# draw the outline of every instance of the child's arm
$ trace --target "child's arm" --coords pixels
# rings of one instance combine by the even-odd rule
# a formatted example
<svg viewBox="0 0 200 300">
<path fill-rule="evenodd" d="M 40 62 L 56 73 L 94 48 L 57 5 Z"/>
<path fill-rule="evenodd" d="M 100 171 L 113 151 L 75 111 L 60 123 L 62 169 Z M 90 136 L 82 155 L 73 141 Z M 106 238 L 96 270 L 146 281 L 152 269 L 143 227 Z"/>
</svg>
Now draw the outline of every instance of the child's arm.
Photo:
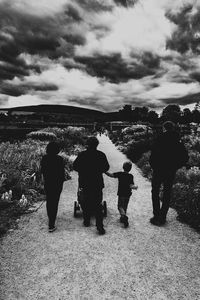
<svg viewBox="0 0 200 300">
<path fill-rule="evenodd" d="M 137 190 L 138 188 L 138 186 L 134 184 L 130 184 L 130 188 L 134 190 Z"/>
<path fill-rule="evenodd" d="M 114 173 L 106 172 L 105 173 L 106 175 L 110 177 L 115 178 L 115 177 Z"/>
</svg>

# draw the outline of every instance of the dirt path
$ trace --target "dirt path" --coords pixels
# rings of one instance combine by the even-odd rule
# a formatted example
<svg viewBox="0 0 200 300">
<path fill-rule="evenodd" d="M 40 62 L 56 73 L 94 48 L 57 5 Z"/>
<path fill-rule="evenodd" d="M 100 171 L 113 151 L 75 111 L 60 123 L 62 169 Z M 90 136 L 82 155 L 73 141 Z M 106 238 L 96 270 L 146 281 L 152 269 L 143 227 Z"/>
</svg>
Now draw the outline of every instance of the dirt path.
<svg viewBox="0 0 200 300">
<path fill-rule="evenodd" d="M 169 210 L 168 221 L 166 227 L 155 227 L 148 222 L 152 212 L 150 196 L 150 183 L 142 177 L 136 167 L 132 169 L 138 189 L 132 196 L 129 207 L 130 228 L 125 229 L 120 225 L 116 204 L 116 180 L 105 176 L 105 184 L 104 197 L 108 205 L 108 216 L 105 220 L 106 235 L 98 236 L 94 224 L 88 228 L 82 227 L 82 219 L 73 219 L 73 202 L 76 198 L 77 182 L 77 175 L 73 173 L 73 180 L 66 182 L 63 191 L 61 198 L 57 223 L 58 230 L 51 234 L 47 233 L 47 218 L 44 204 L 39 211 L 31 215 L 22 217 L 19 223 L 19 228 L 9 234 L 1 240 L 0 249 L 1 268 L 0 279 L 0 300 L 38 300 L 57 300 L 76 299 L 93 300 L 108 299 L 119 300 L 124 299 L 159 300 L 168 299 L 193 300 L 200 299 L 200 242 L 199 235 L 187 226 L 175 221 L 176 214 L 173 210 Z M 111 172 L 120 169 L 125 158 L 105 136 L 101 136 L 99 149 L 105 151 L 111 166 Z"/>
</svg>

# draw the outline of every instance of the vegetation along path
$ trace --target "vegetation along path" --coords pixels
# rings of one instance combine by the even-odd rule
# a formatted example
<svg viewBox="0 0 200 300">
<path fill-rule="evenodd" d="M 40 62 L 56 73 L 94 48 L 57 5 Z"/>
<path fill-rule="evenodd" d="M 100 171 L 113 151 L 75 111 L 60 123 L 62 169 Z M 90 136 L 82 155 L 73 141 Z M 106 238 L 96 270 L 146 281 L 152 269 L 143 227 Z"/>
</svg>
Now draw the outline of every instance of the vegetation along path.
<svg viewBox="0 0 200 300">
<path fill-rule="evenodd" d="M 10 233 L 1 240 L 0 251 L 1 262 L 0 289 L 0 300 L 8 300 L 22 299 L 30 300 L 42 299 L 46 300 L 85 299 L 142 299 L 158 300 L 167 299 L 200 299 L 200 278 L 199 274 L 200 264 L 200 244 L 199 235 L 187 226 L 176 221 L 176 214 L 173 210 L 169 211 L 167 224 L 163 227 L 155 227 L 148 222 L 152 214 L 150 183 L 142 177 L 138 169 L 134 166 L 132 170 L 136 183 L 139 187 L 138 191 L 134 191 L 129 206 L 129 212 L 130 228 L 124 229 L 118 220 L 116 189 L 117 185 L 116 179 L 105 177 L 104 199 L 108 202 L 108 217 L 104 220 L 107 233 L 103 236 L 99 236 L 96 231 L 94 220 L 92 226 L 88 228 L 83 227 L 81 218 L 73 219 L 73 203 L 76 198 L 77 184 L 77 174 L 72 172 L 72 180 L 66 182 L 61 197 L 57 223 L 58 230 L 52 233 L 47 233 L 47 222 L 45 205 L 31 215 L 23 216 L 20 220 L 18 229 Z M 115 171 L 120 169 L 125 158 L 123 154 L 119 152 L 108 138 L 104 135 L 99 137 L 100 141 L 99 149 L 105 152 L 111 165 L 111 171 Z"/>
</svg>

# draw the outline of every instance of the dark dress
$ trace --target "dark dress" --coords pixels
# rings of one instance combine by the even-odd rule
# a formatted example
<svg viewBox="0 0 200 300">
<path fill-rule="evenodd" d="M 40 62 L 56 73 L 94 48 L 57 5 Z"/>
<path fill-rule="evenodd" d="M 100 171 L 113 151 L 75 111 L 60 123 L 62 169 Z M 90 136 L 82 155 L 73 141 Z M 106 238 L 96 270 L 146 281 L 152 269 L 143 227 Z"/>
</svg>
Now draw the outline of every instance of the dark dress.
<svg viewBox="0 0 200 300">
<path fill-rule="evenodd" d="M 58 205 L 61 192 L 63 187 L 63 183 L 65 179 L 64 163 L 63 158 L 58 155 L 54 155 L 46 154 L 48 155 L 44 155 L 41 161 L 41 171 L 43 175 L 44 181 L 44 187 L 46 195 L 46 201 L 47 213 L 49 220 L 49 228 L 53 228 L 54 227 L 58 209 Z"/>
</svg>

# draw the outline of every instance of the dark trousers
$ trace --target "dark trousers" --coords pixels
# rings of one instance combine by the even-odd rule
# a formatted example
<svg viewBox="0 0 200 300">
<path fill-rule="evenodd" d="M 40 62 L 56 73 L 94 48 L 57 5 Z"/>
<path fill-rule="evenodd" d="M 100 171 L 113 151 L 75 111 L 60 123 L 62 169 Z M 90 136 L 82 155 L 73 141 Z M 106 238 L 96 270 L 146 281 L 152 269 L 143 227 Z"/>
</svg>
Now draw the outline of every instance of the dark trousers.
<svg viewBox="0 0 200 300">
<path fill-rule="evenodd" d="M 51 228 L 55 226 L 55 221 L 57 216 L 59 199 L 60 199 L 60 195 L 62 191 L 62 185 L 56 186 L 55 188 L 52 184 L 52 186 L 47 185 L 45 186 L 46 200 L 46 205 L 47 213 L 49 221 L 49 228 Z"/>
<path fill-rule="evenodd" d="M 176 172 L 174 171 L 163 173 L 155 171 L 153 172 L 152 181 L 152 195 L 153 213 L 155 218 L 159 218 L 166 219 L 166 216 L 169 208 L 170 202 L 171 193 L 174 179 L 175 178 L 175 174 Z M 162 205 L 160 208 L 160 192 L 161 186 L 163 183 L 163 192 Z"/>
<path fill-rule="evenodd" d="M 82 192 L 83 194 L 81 203 L 81 206 L 83 213 L 84 222 L 89 223 L 90 221 L 91 216 L 94 215 L 96 219 L 96 226 L 98 227 L 102 227 L 103 225 L 103 221 L 102 202 L 103 195 L 102 193 L 102 189 L 100 189 L 92 190 L 83 188 Z"/>
<path fill-rule="evenodd" d="M 121 216 L 125 216 L 126 214 L 129 201 L 130 197 L 128 196 L 119 196 L 118 199 L 118 209 Z"/>
</svg>

